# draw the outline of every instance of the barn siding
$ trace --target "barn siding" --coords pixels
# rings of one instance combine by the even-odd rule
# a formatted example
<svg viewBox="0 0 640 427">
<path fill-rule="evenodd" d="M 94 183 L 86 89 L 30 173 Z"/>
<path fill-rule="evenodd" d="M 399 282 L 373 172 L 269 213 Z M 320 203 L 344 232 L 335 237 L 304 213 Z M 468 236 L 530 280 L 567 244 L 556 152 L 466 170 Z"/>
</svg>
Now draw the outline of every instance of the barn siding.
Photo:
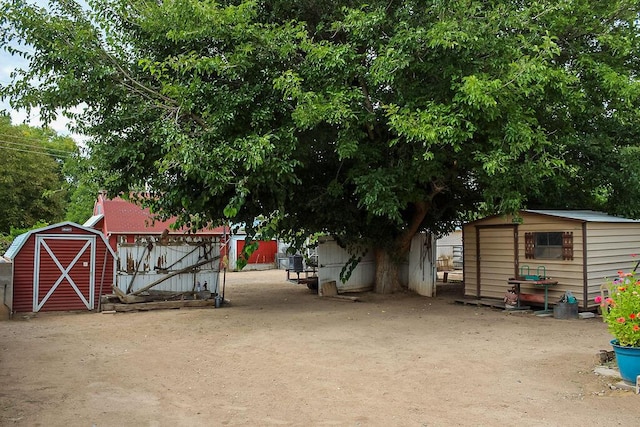
<svg viewBox="0 0 640 427">
<path fill-rule="evenodd" d="M 474 297 L 501 298 L 509 287 L 507 280 L 520 271 L 520 267 L 529 266 L 530 274 L 535 274 L 538 267 L 545 266 L 546 276 L 558 281 L 558 285 L 549 289 L 549 302 L 558 301 L 565 291 L 570 290 L 580 299 L 583 293 L 583 279 L 582 266 L 583 262 L 582 223 L 577 221 L 522 212 L 521 221 L 514 221 L 512 215 L 492 217 L 465 225 L 464 230 L 464 257 L 465 295 Z M 530 232 L 573 232 L 574 260 L 547 260 L 525 259 L 525 233 Z M 480 231 L 481 264 L 480 271 L 481 276 L 479 296 L 477 291 L 478 275 L 478 261 L 476 228 Z M 525 284 L 521 286 L 521 293 L 544 294 L 544 288 Z M 513 230 L 513 226 L 517 231 L 517 244 L 518 256 L 517 260 L 508 254 L 514 252 L 513 247 L 514 239 L 506 230 Z"/>
<path fill-rule="evenodd" d="M 587 261 L 587 299 L 590 306 L 597 306 L 593 301 L 600 292 L 601 287 L 608 278 L 612 279 L 618 276 L 617 271 L 630 271 L 640 259 L 631 256 L 640 253 L 640 228 L 637 224 L 627 223 L 589 223 L 587 229 L 588 244 Z"/>
<path fill-rule="evenodd" d="M 259 245 L 257 250 L 253 252 L 249 259 L 247 263 L 250 264 L 273 264 L 275 265 L 277 249 L 277 241 L 273 240 L 269 241 L 259 241 Z M 237 240 L 237 246 L 236 253 L 240 254 L 244 248 L 245 244 L 245 240 Z"/>
<path fill-rule="evenodd" d="M 277 267 L 276 263 L 277 247 L 278 245 L 277 240 L 271 240 L 265 246 L 264 241 L 261 241 L 258 251 L 250 258 L 250 262 L 245 266 L 244 270 L 257 269 L 265 269 Z M 236 270 L 238 257 L 244 247 L 246 235 L 231 235 L 229 239 L 228 269 L 232 270 Z"/>
<path fill-rule="evenodd" d="M 93 283 L 95 279 L 94 262 L 95 262 L 94 251 L 96 241 L 95 236 L 80 236 L 80 239 L 76 238 L 41 235 L 37 235 L 35 241 L 36 245 L 39 249 L 39 265 L 33 265 L 39 270 L 34 273 L 33 280 L 38 282 L 37 305 L 42 311 L 81 310 L 92 309 L 96 306 L 91 301 L 95 301 Z M 67 275 L 59 283 L 51 295 L 44 301 L 49 292 L 63 274 L 43 245 L 48 246 L 61 265 L 64 270 L 71 268 Z M 71 285 L 71 280 L 89 305 L 88 308 L 81 298 Z M 71 267 L 71 263 L 82 250 L 80 257 Z M 42 244 L 37 245 L 40 239 Z"/>
<path fill-rule="evenodd" d="M 86 268 L 90 269 L 93 278 L 94 286 L 98 286 L 102 282 L 106 283 L 105 288 L 105 293 L 110 291 L 109 287 L 113 280 L 115 269 L 113 254 L 99 234 L 70 223 L 64 223 L 59 226 L 46 227 L 40 230 L 35 230 L 30 234 L 12 260 L 13 266 L 13 312 L 32 312 L 34 308 L 35 251 L 37 238 L 44 238 L 64 269 L 71 263 L 86 240 L 76 240 L 75 237 L 92 238 L 95 242 L 95 265 L 91 265 L 91 258 L 89 249 L 79 258 L 69 275 L 88 297 L 93 296 L 93 307 L 97 309 L 99 298 L 99 289 L 94 287 L 93 292 L 87 287 L 91 281 L 89 275 L 80 274 L 84 269 L 84 262 L 89 263 Z M 72 310 L 87 310 L 87 308 L 65 278 L 41 308 L 42 311 Z M 40 254 L 41 258 L 40 283 L 37 300 L 41 301 L 51 287 L 63 273 L 53 261 L 47 251 L 41 246 Z"/>
<path fill-rule="evenodd" d="M 13 260 L 13 291 L 14 295 L 13 304 L 13 310 L 16 312 L 29 312 L 33 311 L 33 271 L 35 247 L 35 237 L 31 234 L 19 252 Z"/>
</svg>

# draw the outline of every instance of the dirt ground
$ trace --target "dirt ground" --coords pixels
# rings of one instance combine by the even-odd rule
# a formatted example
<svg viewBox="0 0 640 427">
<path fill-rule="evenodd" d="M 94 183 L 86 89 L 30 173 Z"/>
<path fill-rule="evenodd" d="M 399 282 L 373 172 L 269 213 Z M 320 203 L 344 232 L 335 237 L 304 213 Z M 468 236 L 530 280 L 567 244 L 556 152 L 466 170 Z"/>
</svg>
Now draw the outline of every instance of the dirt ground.
<svg viewBox="0 0 640 427">
<path fill-rule="evenodd" d="M 617 379 L 595 374 L 600 349 L 609 350 L 610 337 L 601 319 L 563 320 L 453 303 L 458 287 L 446 284 L 435 299 L 407 293 L 385 296 L 364 293 L 357 303 L 319 297 L 303 286 L 287 282 L 283 271 L 227 273 L 225 296 L 231 302 L 220 308 L 184 309 L 128 313 L 40 314 L 34 317 L 17 315 L 12 321 L 0 322 L 0 426 L 465 426 L 517 425 L 522 426 L 633 426 L 640 420 L 640 394 L 616 387 Z"/>
</svg>

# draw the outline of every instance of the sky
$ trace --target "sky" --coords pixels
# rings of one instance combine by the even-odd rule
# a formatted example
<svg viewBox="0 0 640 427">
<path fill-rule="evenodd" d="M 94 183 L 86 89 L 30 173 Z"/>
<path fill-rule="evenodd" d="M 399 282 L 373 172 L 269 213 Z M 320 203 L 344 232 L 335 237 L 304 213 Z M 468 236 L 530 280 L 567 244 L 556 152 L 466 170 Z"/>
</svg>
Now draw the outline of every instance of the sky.
<svg viewBox="0 0 640 427">
<path fill-rule="evenodd" d="M 17 68 L 25 68 L 29 65 L 24 59 L 18 56 L 13 56 L 7 52 L 0 45 L 0 84 L 5 85 L 12 83 L 10 75 L 13 70 Z M 38 117 L 39 113 L 39 109 L 33 109 L 28 117 L 25 110 L 16 110 L 12 108 L 7 100 L 0 100 L 0 110 L 4 110 L 9 112 L 12 120 L 12 124 L 16 125 L 24 123 L 36 127 L 43 126 Z M 64 136 L 69 136 L 78 142 L 82 142 L 86 139 L 82 135 L 74 134 L 69 130 L 69 120 L 58 114 L 58 118 L 53 122 L 49 124 L 49 128 Z M 46 7 L 46 0 L 33 0 L 33 2 Z"/>
<path fill-rule="evenodd" d="M 11 83 L 10 73 L 17 68 L 24 68 L 28 66 L 25 60 L 20 57 L 11 55 L 0 48 L 0 84 L 5 85 Z M 31 115 L 28 117 L 25 110 L 16 110 L 12 108 L 7 99 L 0 101 L 0 110 L 4 110 L 9 112 L 11 116 L 13 124 L 20 124 L 25 123 L 37 127 L 43 125 L 38 118 L 38 110 L 32 110 Z M 59 115 L 56 121 L 50 124 L 49 127 L 59 133 L 64 135 L 73 137 L 75 139 L 81 139 L 80 135 L 75 135 L 70 132 L 68 128 L 69 122 L 66 118 Z"/>
</svg>

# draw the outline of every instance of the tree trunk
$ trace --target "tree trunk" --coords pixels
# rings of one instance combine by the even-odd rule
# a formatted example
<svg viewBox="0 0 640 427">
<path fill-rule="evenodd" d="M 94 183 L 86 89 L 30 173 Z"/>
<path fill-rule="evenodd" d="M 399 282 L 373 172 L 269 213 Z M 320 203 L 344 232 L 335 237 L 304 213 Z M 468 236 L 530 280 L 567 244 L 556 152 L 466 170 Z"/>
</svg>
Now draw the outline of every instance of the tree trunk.
<svg viewBox="0 0 640 427">
<path fill-rule="evenodd" d="M 399 290 L 402 286 L 399 279 L 399 260 L 405 259 L 409 253 L 412 239 L 418 231 L 421 223 L 425 217 L 429 207 L 429 202 L 416 202 L 414 205 L 414 212 L 408 227 L 393 243 L 394 252 L 390 253 L 388 249 L 377 248 L 375 250 L 376 267 L 374 293 L 389 294 Z"/>
<path fill-rule="evenodd" d="M 375 277 L 375 283 L 374 292 L 381 294 L 390 294 L 400 289 L 399 272 L 399 265 L 395 262 L 387 251 L 381 248 L 375 248 L 375 255 L 376 264 Z"/>
</svg>

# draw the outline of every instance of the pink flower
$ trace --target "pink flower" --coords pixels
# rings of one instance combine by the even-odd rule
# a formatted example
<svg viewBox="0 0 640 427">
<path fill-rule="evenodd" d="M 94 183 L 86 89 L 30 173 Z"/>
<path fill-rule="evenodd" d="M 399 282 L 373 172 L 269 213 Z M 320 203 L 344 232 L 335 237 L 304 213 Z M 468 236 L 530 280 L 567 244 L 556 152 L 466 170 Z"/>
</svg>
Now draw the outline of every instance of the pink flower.
<svg viewBox="0 0 640 427">
<path fill-rule="evenodd" d="M 600 303 L 601 303 L 603 299 L 602 298 L 601 296 L 597 296 L 594 298 L 594 302 L 599 304 Z"/>
<path fill-rule="evenodd" d="M 626 319 L 624 317 L 620 317 L 616 319 L 618 323 L 625 323 Z"/>
<path fill-rule="evenodd" d="M 637 332 L 638 331 L 640 330 L 640 326 L 636 324 L 637 325 L 633 325 L 633 330 Z"/>
</svg>

